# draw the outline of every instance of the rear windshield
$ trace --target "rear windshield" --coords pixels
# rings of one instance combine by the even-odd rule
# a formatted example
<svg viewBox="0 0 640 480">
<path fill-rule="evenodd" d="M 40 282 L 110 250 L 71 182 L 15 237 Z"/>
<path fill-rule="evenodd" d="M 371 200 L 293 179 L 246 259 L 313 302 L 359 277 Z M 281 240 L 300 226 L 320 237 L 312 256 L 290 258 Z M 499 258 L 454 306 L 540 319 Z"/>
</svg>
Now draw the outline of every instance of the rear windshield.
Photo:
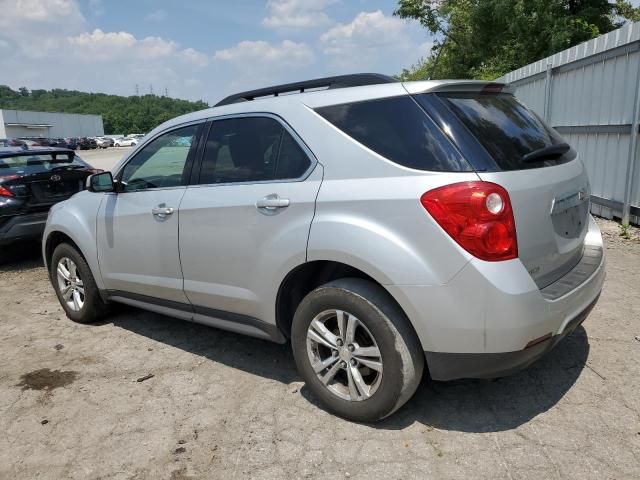
<svg viewBox="0 0 640 480">
<path fill-rule="evenodd" d="M 458 119 L 462 122 L 493 159 L 501 170 L 515 170 L 555 165 L 572 160 L 576 155 L 574 150 L 570 149 L 566 153 L 538 157 L 536 161 L 524 161 L 522 157 L 533 152 L 548 147 L 565 143 L 558 133 L 546 125 L 538 116 L 516 100 L 513 95 L 504 93 L 476 93 L 438 93 Z"/>
<path fill-rule="evenodd" d="M 35 154 L 31 155 L 22 155 L 11 157 L 6 157 L 0 158 L 0 176 L 15 175 L 28 175 L 80 168 L 84 168 L 87 166 L 77 157 L 71 157 L 67 154 Z"/>
<path fill-rule="evenodd" d="M 316 112 L 328 121 L 364 146 L 391 161 L 409 168 L 432 171 L 470 171 L 471 167 L 415 101 L 409 96 L 398 97 L 317 108 Z"/>
</svg>

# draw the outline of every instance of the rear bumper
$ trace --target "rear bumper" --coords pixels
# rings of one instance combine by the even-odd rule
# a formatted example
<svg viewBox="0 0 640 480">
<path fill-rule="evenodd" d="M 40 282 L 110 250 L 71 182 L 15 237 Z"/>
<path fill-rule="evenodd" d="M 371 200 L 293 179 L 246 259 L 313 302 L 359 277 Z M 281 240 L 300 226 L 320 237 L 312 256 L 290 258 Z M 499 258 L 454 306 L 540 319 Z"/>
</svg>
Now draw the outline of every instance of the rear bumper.
<svg viewBox="0 0 640 480">
<path fill-rule="evenodd" d="M 589 256 L 555 284 L 542 290 L 538 288 L 520 260 L 500 262 L 484 262 L 473 258 L 448 284 L 432 286 L 386 286 L 410 319 L 423 346 L 432 378 L 439 380 L 459 378 L 481 378 L 503 376 L 525 367 L 547 352 L 564 336 L 585 318 L 598 299 L 605 279 L 605 260 L 600 232 L 594 220 L 590 217 L 589 230 L 585 242 L 585 252 L 589 251 Z M 548 339 L 526 348 L 540 338 Z M 592 256 L 595 250 L 600 253 L 597 257 Z"/>
<path fill-rule="evenodd" d="M 599 295 L 595 300 L 567 324 L 562 332 L 523 350 L 513 352 L 493 353 L 459 353 L 425 352 L 427 362 L 431 377 L 435 380 L 443 381 L 464 378 L 496 378 L 513 374 L 527 367 L 543 356 L 552 349 L 564 338 L 572 333 L 587 317 L 597 302 Z"/>
<path fill-rule="evenodd" d="M 21 239 L 32 238 L 37 238 L 43 234 L 47 219 L 48 213 L 42 212 L 41 213 L 18 215 L 12 217 L 0 227 L 0 245 L 12 243 Z"/>
</svg>

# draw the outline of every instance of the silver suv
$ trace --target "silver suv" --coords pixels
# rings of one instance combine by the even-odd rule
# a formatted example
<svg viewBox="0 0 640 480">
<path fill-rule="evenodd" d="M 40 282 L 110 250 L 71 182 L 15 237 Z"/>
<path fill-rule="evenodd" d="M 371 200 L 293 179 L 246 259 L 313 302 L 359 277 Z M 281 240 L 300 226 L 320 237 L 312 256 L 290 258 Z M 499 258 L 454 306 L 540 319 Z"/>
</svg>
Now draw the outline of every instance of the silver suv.
<svg viewBox="0 0 640 480">
<path fill-rule="evenodd" d="M 163 314 L 277 342 L 290 341 L 298 370 L 315 396 L 332 412 L 355 421 L 375 421 L 390 415 L 413 395 L 426 368 L 433 380 L 501 377 L 531 364 L 583 321 L 600 294 L 605 276 L 602 238 L 589 210 L 589 185 L 584 167 L 573 149 L 538 117 L 514 98 L 507 85 L 477 81 L 427 81 L 403 83 L 379 75 L 358 74 L 266 88 L 227 97 L 213 108 L 176 118 L 154 129 L 114 170 L 89 177 L 85 191 L 51 208 L 42 247 L 55 291 L 69 319 L 88 323 L 106 314 L 110 302 L 119 302 Z"/>
</svg>

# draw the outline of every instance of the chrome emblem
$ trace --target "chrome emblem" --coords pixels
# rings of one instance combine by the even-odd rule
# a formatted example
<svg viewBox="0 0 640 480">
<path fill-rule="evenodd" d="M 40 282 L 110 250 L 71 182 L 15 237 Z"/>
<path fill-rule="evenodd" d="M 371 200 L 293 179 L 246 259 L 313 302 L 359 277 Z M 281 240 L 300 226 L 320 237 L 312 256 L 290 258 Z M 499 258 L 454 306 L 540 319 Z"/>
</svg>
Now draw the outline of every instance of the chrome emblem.
<svg viewBox="0 0 640 480">
<path fill-rule="evenodd" d="M 50 178 L 51 181 L 56 182 L 61 180 L 61 177 L 58 175 L 52 175 Z"/>
</svg>

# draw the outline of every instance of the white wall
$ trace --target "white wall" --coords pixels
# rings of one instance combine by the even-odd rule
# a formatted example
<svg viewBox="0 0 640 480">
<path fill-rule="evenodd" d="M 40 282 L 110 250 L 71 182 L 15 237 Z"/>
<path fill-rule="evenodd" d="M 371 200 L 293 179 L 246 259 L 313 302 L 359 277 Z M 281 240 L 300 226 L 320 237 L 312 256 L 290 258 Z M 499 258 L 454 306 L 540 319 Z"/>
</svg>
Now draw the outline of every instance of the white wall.
<svg viewBox="0 0 640 480">
<path fill-rule="evenodd" d="M 95 136 L 102 136 L 104 132 L 102 117 L 98 115 L 70 114 L 62 113 L 20 111 L 14 110 L 0 110 L 0 137 L 29 136 L 68 137 Z M 13 123 L 35 125 L 51 125 L 50 127 L 36 128 L 28 128 L 24 126 L 7 126 L 6 123 Z"/>
</svg>

